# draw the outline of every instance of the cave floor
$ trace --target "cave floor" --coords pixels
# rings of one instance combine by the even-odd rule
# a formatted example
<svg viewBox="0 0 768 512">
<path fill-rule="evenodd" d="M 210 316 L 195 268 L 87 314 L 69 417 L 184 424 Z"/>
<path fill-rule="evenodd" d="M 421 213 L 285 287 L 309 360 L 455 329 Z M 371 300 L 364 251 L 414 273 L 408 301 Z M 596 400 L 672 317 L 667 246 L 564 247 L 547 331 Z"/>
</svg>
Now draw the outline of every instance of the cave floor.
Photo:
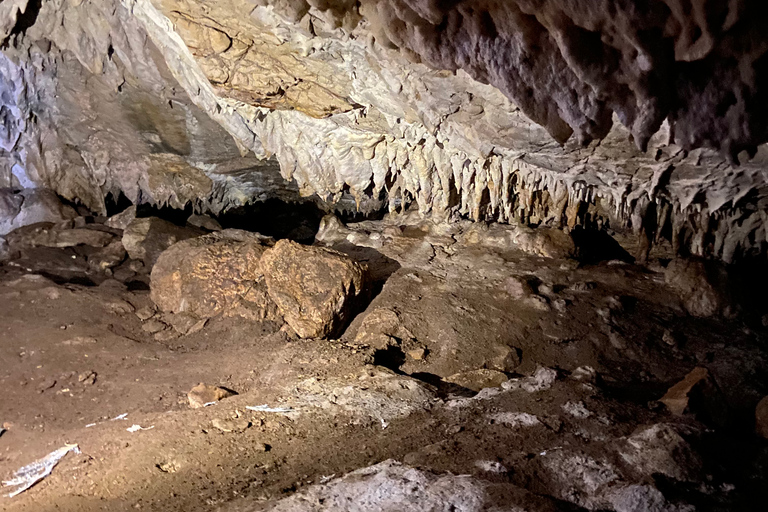
<svg viewBox="0 0 768 512">
<path fill-rule="evenodd" d="M 43 278 L 28 262 L 0 266 L 0 423 L 7 429 L 0 437 L 0 474 L 5 480 L 15 470 L 69 443 L 77 443 L 81 452 L 68 454 L 47 478 L 15 498 L 0 498 L 0 508 L 10 511 L 175 510 L 188 512 L 266 510 L 276 501 L 349 472 L 390 459 L 434 473 L 469 474 L 488 484 L 515 486 L 548 500 L 549 508 L 530 505 L 526 510 L 608 510 L 614 490 L 643 485 L 659 488 L 670 503 L 689 503 L 702 510 L 765 510 L 768 446 L 754 434 L 754 405 L 768 390 L 766 331 L 735 318 L 695 319 L 686 314 L 658 268 L 613 261 L 584 265 L 572 260 L 534 256 L 518 250 L 497 251 L 469 246 L 447 249 L 425 234 L 406 232 L 390 249 L 343 245 L 339 247 L 369 264 L 384 284 L 374 299 L 338 340 L 301 340 L 278 323 L 216 317 L 195 334 L 156 336 L 136 314 L 152 304 L 145 286 L 108 279 L 96 284 L 50 274 Z M 696 367 L 706 367 L 718 385 L 690 414 L 674 416 L 658 401 L 670 387 Z M 186 393 L 199 382 L 234 390 L 238 394 L 204 408 L 190 409 Z M 681 433 L 678 447 L 666 437 L 660 447 L 638 448 L 637 433 L 661 424 Z M 380 342 L 364 322 L 383 312 L 397 315 L 400 333 Z M 247 406 L 290 407 L 289 413 L 247 410 Z M 520 275 L 532 283 L 531 291 L 520 291 Z M 56 257 L 72 258 L 63 248 Z"/>
</svg>

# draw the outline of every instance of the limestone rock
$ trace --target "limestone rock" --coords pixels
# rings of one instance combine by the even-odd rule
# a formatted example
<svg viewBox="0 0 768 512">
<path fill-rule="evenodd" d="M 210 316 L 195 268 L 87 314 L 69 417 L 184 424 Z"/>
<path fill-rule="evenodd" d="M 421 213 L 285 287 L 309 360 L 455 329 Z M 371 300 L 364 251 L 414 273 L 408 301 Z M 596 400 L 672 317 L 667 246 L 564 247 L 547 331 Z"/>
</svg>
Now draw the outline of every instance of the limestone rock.
<svg viewBox="0 0 768 512">
<path fill-rule="evenodd" d="M 200 383 L 188 392 L 188 399 L 191 408 L 201 408 L 210 403 L 219 401 L 236 394 L 226 389 L 219 387 Z"/>
<path fill-rule="evenodd" d="M 701 477 L 702 463 L 701 459 L 677 428 L 673 425 L 661 423 L 641 428 L 626 439 L 626 445 L 619 450 L 622 459 L 632 466 L 633 470 L 642 475 L 651 477 L 655 474 L 660 474 L 679 481 L 695 481 Z"/>
<path fill-rule="evenodd" d="M 480 391 L 485 388 L 502 386 L 500 385 L 509 380 L 508 376 L 501 371 L 488 369 L 477 369 L 452 375 L 446 378 L 445 381 L 474 391 Z"/>
<path fill-rule="evenodd" d="M 54 223 L 75 218 L 77 214 L 74 209 L 63 204 L 56 194 L 46 189 L 25 189 L 15 193 L 10 189 L 0 188 L 0 235 L 4 235 L 20 227 L 43 222 L 50 222 Z"/>
<path fill-rule="evenodd" d="M 475 512 L 493 510 L 523 510 L 541 512 L 554 512 L 560 509 L 555 503 L 545 498 L 537 496 L 511 484 L 495 484 L 469 475 L 436 474 L 411 467 L 392 460 L 387 460 L 376 465 L 360 469 L 325 484 L 314 485 L 271 504 L 264 509 L 271 512 L 354 512 L 395 511 L 399 512 L 450 511 Z"/>
<path fill-rule="evenodd" d="M 111 242 L 106 246 L 88 256 L 88 263 L 91 269 L 103 271 L 112 268 L 122 263 L 125 259 L 127 254 L 122 244 L 122 240 L 116 239 Z"/>
<path fill-rule="evenodd" d="M 188 225 L 197 227 L 211 231 L 218 231 L 222 229 L 222 227 L 219 222 L 207 215 L 193 214 L 187 220 Z"/>
<path fill-rule="evenodd" d="M 156 217 L 133 219 L 124 231 L 122 239 L 123 246 L 131 258 L 141 260 L 150 268 L 154 265 L 161 253 L 176 242 L 202 235 L 206 232 L 196 228 L 178 226 L 172 223 Z"/>
<path fill-rule="evenodd" d="M 523 278 L 515 276 L 511 276 L 506 279 L 504 289 L 513 299 L 521 299 L 533 293 L 533 290 L 528 281 Z"/>
<path fill-rule="evenodd" d="M 105 222 L 105 225 L 117 229 L 124 230 L 136 219 L 137 207 L 132 205 L 121 212 L 108 218 Z"/>
<path fill-rule="evenodd" d="M 489 364 L 492 368 L 506 373 L 511 372 L 518 368 L 522 362 L 522 351 L 518 348 L 505 345 L 499 345 L 494 347 L 497 355 L 490 360 Z"/>
<path fill-rule="evenodd" d="M 277 305 L 286 322 L 303 338 L 332 336 L 341 331 L 350 319 L 355 308 L 360 306 L 367 293 L 364 268 L 345 255 L 329 249 L 301 245 L 288 240 L 281 240 L 272 248 L 264 252 L 261 261 L 269 295 Z"/>
<path fill-rule="evenodd" d="M 242 433 L 251 426 L 251 422 L 244 418 L 214 418 L 212 421 L 212 426 L 224 433 Z"/>
<path fill-rule="evenodd" d="M 725 304 L 724 298 L 709 277 L 704 261 L 677 259 L 669 263 L 665 273 L 665 282 L 676 291 L 689 314 L 699 317 L 713 316 L 721 312 Z"/>
<path fill-rule="evenodd" d="M 308 378 L 297 385 L 289 384 L 287 391 L 294 395 L 293 403 L 301 407 L 307 406 L 332 411 L 342 411 L 353 416 L 356 422 L 365 421 L 378 423 L 404 417 L 431 408 L 437 398 L 436 390 L 432 386 L 406 375 L 400 375 L 384 368 L 374 367 L 373 369 L 367 368 L 342 378 L 337 377 L 323 378 Z"/>
<path fill-rule="evenodd" d="M 376 308 L 364 317 L 356 335 L 355 341 L 360 344 L 364 344 L 378 349 L 382 349 L 393 343 L 397 344 L 403 341 L 410 341 L 413 337 L 412 333 L 402 325 L 399 315 L 391 309 L 387 308 Z"/>
<path fill-rule="evenodd" d="M 728 421 L 728 407 L 714 379 L 706 368 L 696 367 L 681 381 L 671 387 L 659 401 L 664 404 L 671 413 L 678 416 L 688 413 L 694 414 L 705 421 L 711 421 L 721 426 Z"/>
<path fill-rule="evenodd" d="M 256 320 L 273 319 L 277 318 L 274 304 L 267 295 L 260 263 L 261 258 L 268 246 L 268 239 L 259 235 L 239 230 L 226 230 L 178 242 L 160 254 L 151 274 L 151 297 L 160 310 L 176 313 L 188 313 L 200 319 L 209 318 L 221 313 L 231 316 L 237 315 Z"/>
</svg>

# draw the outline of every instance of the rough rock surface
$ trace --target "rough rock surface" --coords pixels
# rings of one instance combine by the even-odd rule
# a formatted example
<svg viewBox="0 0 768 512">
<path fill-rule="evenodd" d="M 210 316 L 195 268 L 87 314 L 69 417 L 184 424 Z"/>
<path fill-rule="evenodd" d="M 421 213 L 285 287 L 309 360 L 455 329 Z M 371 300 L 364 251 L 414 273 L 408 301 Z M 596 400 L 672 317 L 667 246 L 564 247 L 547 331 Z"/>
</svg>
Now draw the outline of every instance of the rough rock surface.
<svg viewBox="0 0 768 512">
<path fill-rule="evenodd" d="M 414 204 L 423 214 L 563 227 L 597 225 L 632 228 L 648 246 L 668 241 L 676 251 L 731 260 L 766 250 L 766 151 L 764 39 L 760 25 L 765 7 L 756 0 L 698 4 L 669 0 L 646 1 L 641 8 L 615 0 L 587 3 L 531 0 L 433 3 L 421 0 L 345 2 L 270 1 L 118 0 L 71 2 L 56 0 L 33 6 L 19 18 L 24 1 L 4 2 L 0 24 L 7 43 L 0 58 L 3 94 L 0 186 L 43 186 L 104 212 L 106 195 L 121 193 L 133 201 L 180 205 L 195 203 L 216 210 L 256 198 L 316 193 L 333 201 L 352 196 L 360 207 L 399 210 Z M 738 169 L 727 163 L 738 155 L 743 165 Z M 278 179 L 275 156 L 288 185 Z M 758 150 L 751 162 L 741 150 Z"/>
<path fill-rule="evenodd" d="M 669 263 L 665 275 L 665 281 L 678 293 L 686 310 L 693 316 L 702 317 L 712 316 L 720 313 L 726 304 L 722 291 L 717 288 L 717 282 L 710 278 L 708 270 L 704 262 L 695 260 L 676 259 Z"/>
<path fill-rule="evenodd" d="M 53 192 L 45 189 L 26 189 L 19 192 L 14 192 L 9 189 L 0 189 L 0 236 L 20 227 L 41 222 L 59 222 L 71 219 L 78 215 L 73 208 L 63 205 Z"/>
<path fill-rule="evenodd" d="M 333 336 L 350 321 L 351 315 L 367 294 L 365 270 L 357 263 L 345 255 L 325 248 L 305 246 L 288 240 L 281 240 L 263 254 L 261 264 L 269 294 L 287 323 L 303 338 Z"/>
<path fill-rule="evenodd" d="M 260 262 L 261 256 L 268 247 L 266 239 L 256 234 L 238 230 L 226 230 L 178 242 L 160 254 L 151 272 L 151 298 L 160 310 L 175 313 L 188 313 L 200 319 L 212 317 L 220 313 L 227 315 L 238 315 L 256 319 L 275 319 L 275 306 L 267 294 Z"/>
<path fill-rule="evenodd" d="M 446 511 L 477 512 L 491 510 L 527 510 L 539 512 L 553 512 L 560 509 L 551 501 L 534 495 L 512 485 L 495 485 L 468 475 L 437 474 L 404 465 L 393 460 L 387 460 L 373 466 L 357 470 L 323 485 L 316 485 L 261 510 L 276 512 L 314 512 L 327 511 L 350 512 L 367 512 L 396 511 L 401 512 Z"/>
<path fill-rule="evenodd" d="M 152 267 L 162 252 L 177 242 L 205 234 L 203 230 L 193 227 L 183 227 L 156 217 L 134 219 L 128 224 L 123 233 L 122 242 L 125 249 L 131 258 L 143 261 L 148 267 Z"/>
</svg>

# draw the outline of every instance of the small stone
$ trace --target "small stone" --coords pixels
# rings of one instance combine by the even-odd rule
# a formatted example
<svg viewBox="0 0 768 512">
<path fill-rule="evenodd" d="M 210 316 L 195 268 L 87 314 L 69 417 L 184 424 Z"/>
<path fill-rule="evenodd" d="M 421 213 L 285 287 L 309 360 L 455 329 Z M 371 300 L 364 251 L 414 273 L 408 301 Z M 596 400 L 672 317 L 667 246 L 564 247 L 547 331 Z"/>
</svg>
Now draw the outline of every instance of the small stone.
<svg viewBox="0 0 768 512">
<path fill-rule="evenodd" d="M 223 388 L 200 383 L 188 392 L 188 399 L 191 408 L 201 408 L 206 404 L 219 401 L 223 399 L 234 395 L 236 393 Z"/>
<path fill-rule="evenodd" d="M 155 333 L 153 337 L 156 341 L 161 342 L 166 342 L 178 338 L 179 334 L 174 330 L 168 329 Z"/>
<path fill-rule="evenodd" d="M 90 371 L 86 371 L 78 375 L 78 382 L 79 382 L 85 385 L 92 385 L 95 383 L 97 375 L 96 372 Z"/>
<path fill-rule="evenodd" d="M 69 346 L 77 346 L 94 344 L 99 341 L 94 337 L 88 336 L 78 336 L 61 342 L 62 345 Z M 67 326 L 61 326 L 65 328 Z"/>
<path fill-rule="evenodd" d="M 156 463 L 156 467 L 161 471 L 165 473 L 175 473 L 180 469 L 180 465 L 175 461 L 171 460 L 172 461 L 164 461 L 157 464 Z"/>
<path fill-rule="evenodd" d="M 768 395 L 759 402 L 756 408 L 756 433 L 766 439 L 768 439 Z"/>
<path fill-rule="evenodd" d="M 253 447 L 254 451 L 259 452 L 266 452 L 271 450 L 271 446 L 267 444 L 263 443 L 256 443 Z"/>
<path fill-rule="evenodd" d="M 504 287 L 505 291 L 509 294 L 512 299 L 521 299 L 531 294 L 532 293 L 532 289 L 527 280 L 521 277 L 511 276 L 506 279 Z"/>
<path fill-rule="evenodd" d="M 52 378 L 48 377 L 50 378 L 45 378 L 37 387 L 38 393 L 42 393 L 54 387 L 57 383 L 56 379 Z"/>
<path fill-rule="evenodd" d="M 568 303 L 568 301 L 564 299 L 560 298 L 560 299 L 553 300 L 552 305 L 557 312 L 561 313 L 565 313 L 567 309 Z"/>
<path fill-rule="evenodd" d="M 175 314 L 168 314 L 164 315 L 164 320 L 171 325 L 174 330 L 180 334 L 184 335 L 190 332 L 193 327 L 194 326 L 199 323 L 200 319 L 188 313 L 179 313 Z"/>
<path fill-rule="evenodd" d="M 550 311 L 551 309 L 547 299 L 539 295 L 531 295 L 525 299 L 525 303 L 529 306 L 537 310 L 542 311 Z"/>
<path fill-rule="evenodd" d="M 678 345 L 678 340 L 674 333 L 670 330 L 665 330 L 662 336 L 662 340 L 666 345 L 670 346 L 674 346 Z"/>
<path fill-rule="evenodd" d="M 142 321 L 145 321 L 153 317 L 156 313 L 155 308 L 150 306 L 145 306 L 138 309 L 135 313 L 138 318 Z"/>
<path fill-rule="evenodd" d="M 597 283 L 593 282 L 577 282 L 570 287 L 570 290 L 577 292 L 583 292 L 593 290 L 597 287 Z"/>
<path fill-rule="evenodd" d="M 390 346 L 398 344 L 398 340 L 409 340 L 413 338 L 411 332 L 402 325 L 399 315 L 394 310 L 387 308 L 377 308 L 366 314 L 355 337 L 355 342 L 360 345 L 366 345 L 378 349 L 385 349 Z"/>
<path fill-rule="evenodd" d="M 471 371 L 458 373 L 445 378 L 445 381 L 474 391 L 480 391 L 485 388 L 497 387 L 508 380 L 507 375 L 501 371 L 488 369 L 479 369 Z"/>
<path fill-rule="evenodd" d="M 425 348 L 416 348 L 418 349 L 408 350 L 407 355 L 412 359 L 420 361 L 425 359 L 427 352 Z"/>
<path fill-rule="evenodd" d="M 579 382 L 583 382 L 593 384 L 595 384 L 597 380 L 597 373 L 593 367 L 589 366 L 580 366 L 575 369 L 571 374 L 571 378 Z"/>
<path fill-rule="evenodd" d="M 113 271 L 112 277 L 117 280 L 123 282 L 128 281 L 136 275 L 136 272 L 130 269 L 127 265 L 123 264 Z"/>
<path fill-rule="evenodd" d="M 121 240 L 114 240 L 106 246 L 89 255 L 87 259 L 89 266 L 92 270 L 99 271 L 105 271 L 117 266 L 124 261 L 126 257 L 126 253 Z"/>
<path fill-rule="evenodd" d="M 134 308 L 129 302 L 119 299 L 114 299 L 104 303 L 105 308 L 109 310 L 112 314 L 122 315 L 134 312 Z"/>
<path fill-rule="evenodd" d="M 117 229 L 125 230 L 132 221 L 136 218 L 137 208 L 134 204 L 123 211 L 109 218 L 105 222 L 106 226 Z"/>
<path fill-rule="evenodd" d="M 681 381 L 670 388 L 667 392 L 660 400 L 668 409 L 673 415 L 683 415 L 688 409 L 690 394 L 696 387 L 709 378 L 709 373 L 706 368 L 698 367 L 693 370 Z"/>
<path fill-rule="evenodd" d="M 251 422 L 244 418 L 216 418 L 211 421 L 214 428 L 226 433 L 241 433 L 251 426 Z"/>
<path fill-rule="evenodd" d="M 583 402 L 579 401 L 580 402 L 568 402 L 562 406 L 563 411 L 572 416 L 578 419 L 585 419 L 591 416 L 592 412 L 588 410 Z"/>
<path fill-rule="evenodd" d="M 196 214 L 192 214 L 187 220 L 187 224 L 197 227 L 205 229 L 211 231 L 218 231 L 223 229 L 219 222 L 207 215 Z"/>
<path fill-rule="evenodd" d="M 166 324 L 156 319 L 151 319 L 147 321 L 142 325 L 142 331 L 152 334 L 157 333 L 167 328 Z"/>
<path fill-rule="evenodd" d="M 681 381 L 671 387 L 659 401 L 664 404 L 671 413 L 678 416 L 688 413 L 692 413 L 704 420 L 710 420 L 722 426 L 726 421 L 728 412 L 727 407 L 716 383 L 707 369 L 702 367 L 696 367 Z"/>
<path fill-rule="evenodd" d="M 52 287 L 47 287 L 40 290 L 41 295 L 43 295 L 46 299 L 53 300 L 58 300 L 61 296 L 61 292 L 59 288 L 54 286 L 50 286 Z"/>
<path fill-rule="evenodd" d="M 495 347 L 498 355 L 491 360 L 489 365 L 495 369 L 504 372 L 512 372 L 519 367 L 522 362 L 522 352 L 519 348 L 503 345 Z"/>
<path fill-rule="evenodd" d="M 546 283 L 542 283 L 538 288 L 538 293 L 542 295 L 549 296 L 554 294 L 554 289 L 552 285 Z"/>
</svg>

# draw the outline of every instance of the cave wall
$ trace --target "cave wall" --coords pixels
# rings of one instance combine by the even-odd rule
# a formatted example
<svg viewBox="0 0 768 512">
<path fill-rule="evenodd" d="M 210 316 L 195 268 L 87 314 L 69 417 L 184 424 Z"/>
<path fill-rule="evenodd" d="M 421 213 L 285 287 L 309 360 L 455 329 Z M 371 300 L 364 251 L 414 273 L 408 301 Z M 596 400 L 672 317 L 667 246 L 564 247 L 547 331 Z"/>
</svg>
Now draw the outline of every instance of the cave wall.
<svg viewBox="0 0 768 512">
<path fill-rule="evenodd" d="M 269 177 L 276 157 L 282 176 L 304 196 L 316 195 L 331 202 L 351 196 L 362 210 L 380 208 L 382 200 L 394 212 L 411 205 L 440 219 L 463 218 L 571 227 L 583 224 L 606 224 L 639 232 L 646 244 L 666 238 L 676 251 L 733 260 L 742 255 L 765 254 L 768 224 L 766 156 L 760 59 L 764 54 L 754 2 L 644 2 L 645 10 L 618 2 L 517 1 L 513 2 L 346 1 L 158 0 L 48 0 L 30 17 L 36 2 L 2 2 L 0 29 L 5 41 L 0 63 L 4 127 L 0 157 L 0 186 L 48 186 L 64 196 L 103 210 L 105 194 L 121 191 L 132 200 L 180 205 L 190 202 L 215 212 L 285 187 Z"/>
</svg>

